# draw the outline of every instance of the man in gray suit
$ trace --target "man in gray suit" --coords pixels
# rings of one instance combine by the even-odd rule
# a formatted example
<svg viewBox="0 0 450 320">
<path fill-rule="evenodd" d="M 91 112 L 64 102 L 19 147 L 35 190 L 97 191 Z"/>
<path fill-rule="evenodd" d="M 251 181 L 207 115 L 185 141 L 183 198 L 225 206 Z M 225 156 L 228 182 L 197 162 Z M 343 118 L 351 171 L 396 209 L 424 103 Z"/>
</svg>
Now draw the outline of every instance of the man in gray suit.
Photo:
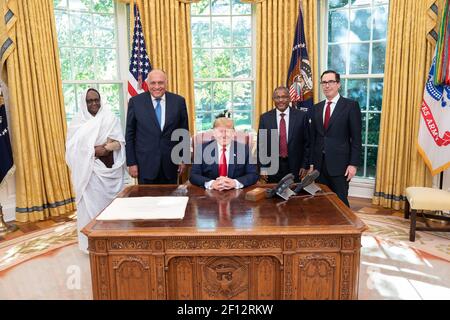
<svg viewBox="0 0 450 320">
<path fill-rule="evenodd" d="M 154 69 L 148 75 L 147 81 L 149 92 L 145 92 L 131 98 L 128 107 L 126 131 L 126 158 L 130 176 L 138 179 L 139 184 L 177 184 L 177 173 L 181 174 L 184 169 L 184 163 L 174 163 L 171 158 L 171 151 L 179 141 L 171 141 L 172 132 L 177 129 L 183 129 L 188 130 L 188 117 L 185 99 L 179 95 L 166 91 L 167 83 L 167 76 L 162 70 Z"/>
</svg>

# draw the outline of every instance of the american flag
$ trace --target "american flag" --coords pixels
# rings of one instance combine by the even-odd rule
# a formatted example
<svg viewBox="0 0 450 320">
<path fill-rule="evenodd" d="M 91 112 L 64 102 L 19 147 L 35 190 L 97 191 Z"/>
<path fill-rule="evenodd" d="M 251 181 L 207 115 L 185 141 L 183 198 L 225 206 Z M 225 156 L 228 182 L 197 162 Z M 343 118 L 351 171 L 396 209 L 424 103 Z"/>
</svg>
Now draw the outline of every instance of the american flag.
<svg viewBox="0 0 450 320">
<path fill-rule="evenodd" d="M 145 81 L 148 74 L 152 69 L 149 58 L 147 54 L 143 31 L 138 8 L 136 3 L 134 6 L 134 15 L 135 19 L 132 49 L 131 51 L 129 71 L 128 90 L 128 99 L 138 94 L 148 90 L 147 84 Z"/>
<path fill-rule="evenodd" d="M 287 86 L 290 92 L 291 101 L 295 103 L 296 107 L 303 111 L 308 111 L 311 109 L 313 102 L 313 89 L 312 72 L 306 46 L 306 42 L 302 12 L 301 7 L 301 0 L 299 6 L 299 13 L 296 26 L 296 29 L 291 58 L 287 79 Z"/>
</svg>

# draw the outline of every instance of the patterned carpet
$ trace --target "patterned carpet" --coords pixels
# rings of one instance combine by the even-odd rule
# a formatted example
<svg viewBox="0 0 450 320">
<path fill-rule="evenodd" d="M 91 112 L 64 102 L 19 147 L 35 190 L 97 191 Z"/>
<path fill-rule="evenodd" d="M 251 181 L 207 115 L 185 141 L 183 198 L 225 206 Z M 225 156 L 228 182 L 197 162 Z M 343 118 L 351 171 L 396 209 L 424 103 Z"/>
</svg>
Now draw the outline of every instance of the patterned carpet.
<svg viewBox="0 0 450 320">
<path fill-rule="evenodd" d="M 403 218 L 404 217 L 389 216 L 385 216 L 365 214 L 357 212 L 358 216 L 369 226 L 369 230 L 365 231 L 364 235 L 371 235 L 391 244 L 400 247 L 411 247 L 441 258 L 450 262 L 450 232 L 442 232 L 420 231 L 416 232 L 416 242 L 409 242 L 409 237 L 410 221 Z M 421 222 L 417 222 L 417 226 L 425 224 Z"/>
<path fill-rule="evenodd" d="M 424 232 L 417 232 L 416 243 L 409 242 L 409 221 L 399 217 L 374 215 L 357 213 L 369 227 L 362 237 L 361 262 L 359 285 L 359 299 L 450 299 L 450 233 Z M 76 235 L 76 222 L 72 221 L 6 242 L 0 242 L 0 299 L 92 299 L 90 276 L 89 256 L 78 250 Z M 73 273 L 78 280 L 73 283 Z"/>
</svg>

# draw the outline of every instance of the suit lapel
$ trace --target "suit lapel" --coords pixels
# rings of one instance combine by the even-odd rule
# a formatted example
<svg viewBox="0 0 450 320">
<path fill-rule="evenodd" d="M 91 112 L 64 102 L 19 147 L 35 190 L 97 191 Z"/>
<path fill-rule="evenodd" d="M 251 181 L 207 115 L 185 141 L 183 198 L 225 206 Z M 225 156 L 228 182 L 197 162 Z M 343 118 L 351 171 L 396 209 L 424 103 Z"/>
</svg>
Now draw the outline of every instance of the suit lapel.
<svg viewBox="0 0 450 320">
<path fill-rule="evenodd" d="M 319 128 L 321 132 L 323 135 L 325 131 L 324 129 L 323 116 L 323 111 L 325 103 L 325 101 L 321 101 L 317 106 L 317 109 L 315 115 L 315 120 L 318 125 L 317 126 L 318 130 Z"/>
<path fill-rule="evenodd" d="M 234 172 L 235 168 L 236 158 L 235 156 L 237 147 L 236 141 L 233 141 L 230 145 L 229 161 L 227 171 L 227 176 L 231 178 L 234 177 Z"/>
<path fill-rule="evenodd" d="M 330 118 L 327 130 L 328 131 L 335 121 L 335 119 L 339 117 L 340 115 L 344 110 L 345 106 L 344 99 L 341 97 L 340 97 L 336 105 Z"/>
<path fill-rule="evenodd" d="M 156 107 L 153 103 L 152 97 L 151 96 L 149 92 L 147 92 L 148 96 L 148 103 L 150 107 L 149 106 L 150 112 L 150 116 L 152 120 L 156 127 L 160 129 L 160 126 L 156 117 L 155 108 Z"/>
<path fill-rule="evenodd" d="M 168 106 L 172 105 L 171 102 L 171 97 L 166 91 L 165 96 L 165 119 L 164 126 L 162 131 L 164 132 L 170 123 L 170 122 L 172 118 L 172 114 L 173 108 L 169 108 Z"/>
<path fill-rule="evenodd" d="M 293 112 L 293 108 L 290 108 L 289 117 L 289 121 L 288 138 L 288 146 L 292 140 L 291 138 L 293 134 L 294 128 L 296 121 L 296 119 L 295 112 Z"/>
<path fill-rule="evenodd" d="M 276 129 L 278 128 L 277 117 L 276 109 L 273 109 L 269 115 L 270 116 L 270 120 L 269 123 L 270 127 L 266 129 L 268 129 L 268 130 L 272 129 Z"/>
</svg>

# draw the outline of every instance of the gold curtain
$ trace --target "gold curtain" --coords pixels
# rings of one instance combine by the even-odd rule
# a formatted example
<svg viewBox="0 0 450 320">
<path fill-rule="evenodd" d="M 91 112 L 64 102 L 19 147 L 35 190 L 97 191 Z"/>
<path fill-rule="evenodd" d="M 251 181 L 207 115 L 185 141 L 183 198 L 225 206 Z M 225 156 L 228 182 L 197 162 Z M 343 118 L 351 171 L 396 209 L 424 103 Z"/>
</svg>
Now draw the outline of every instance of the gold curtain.
<svg viewBox="0 0 450 320">
<path fill-rule="evenodd" d="M 431 36 L 435 30 L 437 22 L 436 9 L 439 2 L 435 0 L 417 1 L 391 0 L 389 7 L 389 16 L 384 85 L 376 179 L 375 193 L 372 203 L 390 208 L 402 209 L 405 198 L 405 188 L 409 186 L 431 186 L 431 176 L 417 150 L 417 141 L 419 125 L 420 110 L 426 78 L 430 68 L 435 46 L 435 40 Z"/>
<path fill-rule="evenodd" d="M 299 0 L 287 0 L 283 1 L 273 0 L 242 0 L 243 2 L 252 3 L 256 6 L 256 18 L 257 22 L 256 30 L 257 34 L 256 39 L 256 69 L 255 120 L 254 122 L 257 127 L 260 114 L 272 109 L 272 92 L 277 86 L 285 85 L 290 61 L 298 13 Z M 318 47 L 317 24 L 318 19 L 317 10 L 317 0 L 303 0 L 302 3 L 306 41 L 309 59 L 312 65 L 314 88 L 314 101 L 317 102 L 319 94 L 318 77 Z"/>
<path fill-rule="evenodd" d="M 163 69 L 167 74 L 168 80 L 168 90 L 184 96 L 187 104 L 189 116 L 189 127 L 192 134 L 195 129 L 195 113 L 193 75 L 192 58 L 192 49 L 190 11 L 190 2 L 196 1 L 176 0 L 121 0 L 119 1 L 131 4 L 130 11 L 133 15 L 133 4 L 137 2 L 141 18 L 148 53 L 153 68 Z"/>
<path fill-rule="evenodd" d="M 3 81 L 7 84 L 11 117 L 11 131 L 14 161 L 16 168 L 16 220 L 22 222 L 42 220 L 49 216 L 56 216 L 74 211 L 75 207 L 69 172 L 65 162 L 65 147 L 66 125 L 55 21 L 53 13 L 53 0 L 30 1 L 26 0 L 1 0 L 2 19 L 1 44 L 8 49 L 2 51 L 1 64 Z"/>
</svg>

